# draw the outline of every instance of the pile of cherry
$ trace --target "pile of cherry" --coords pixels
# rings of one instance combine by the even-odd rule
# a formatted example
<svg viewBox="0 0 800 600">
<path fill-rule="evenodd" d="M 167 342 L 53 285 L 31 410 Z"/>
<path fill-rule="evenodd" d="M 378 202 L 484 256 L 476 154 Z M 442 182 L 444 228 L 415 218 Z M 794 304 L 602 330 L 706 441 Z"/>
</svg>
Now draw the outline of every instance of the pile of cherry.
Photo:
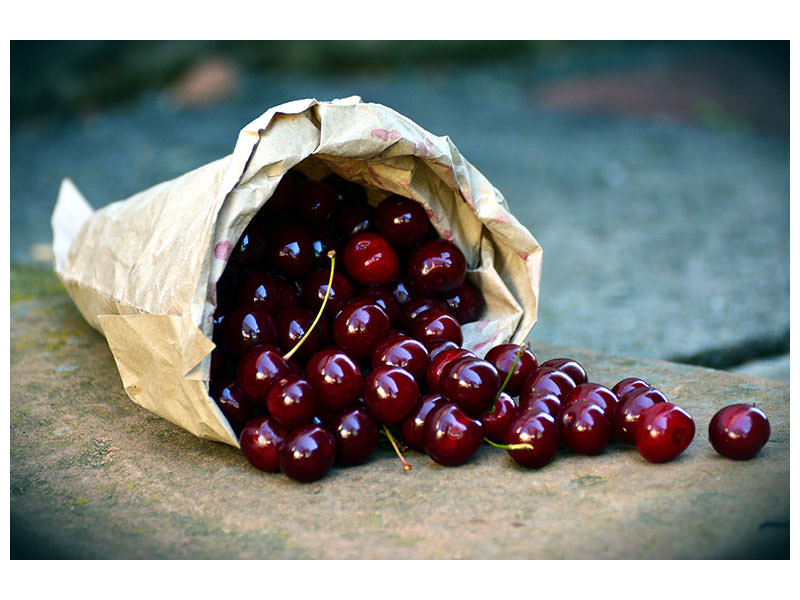
<svg viewBox="0 0 800 600">
<path fill-rule="evenodd" d="M 588 381 L 585 369 L 576 361 L 561 357 L 540 363 L 529 349 L 512 343 L 495 346 L 482 359 L 462 346 L 462 324 L 477 320 L 485 308 L 481 291 L 466 279 L 466 260 L 457 246 L 437 235 L 420 203 L 392 194 L 373 207 L 362 187 L 332 174 L 319 182 L 291 170 L 240 237 L 218 286 L 209 392 L 238 435 L 245 459 L 262 471 L 281 472 L 300 482 L 322 478 L 334 464 L 349 466 L 367 462 L 384 434 L 409 470 L 401 446 L 425 453 L 440 465 L 455 466 L 470 460 L 484 442 L 505 450 L 521 466 L 535 469 L 551 462 L 563 446 L 583 455 L 601 454 L 612 441 L 633 445 L 650 462 L 668 462 L 683 452 L 695 437 L 695 423 L 689 414 L 640 378 L 626 378 L 610 388 Z M 754 456 L 769 438 L 769 423 L 759 408 L 739 403 L 720 410 L 709 425 L 710 441 L 720 454 L 741 460 Z"/>
</svg>

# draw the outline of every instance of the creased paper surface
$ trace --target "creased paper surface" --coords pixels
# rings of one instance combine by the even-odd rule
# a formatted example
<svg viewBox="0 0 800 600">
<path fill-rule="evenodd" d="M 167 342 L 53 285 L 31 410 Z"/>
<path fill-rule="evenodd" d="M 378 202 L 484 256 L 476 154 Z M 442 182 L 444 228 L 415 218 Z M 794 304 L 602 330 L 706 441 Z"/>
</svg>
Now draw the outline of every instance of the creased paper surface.
<svg viewBox="0 0 800 600">
<path fill-rule="evenodd" d="M 440 235 L 457 243 L 467 259 L 468 278 L 482 288 L 488 309 L 479 321 L 463 325 L 464 345 L 481 356 L 494 345 L 507 341 L 522 343 L 536 321 L 542 251 L 532 234 L 513 217 L 501 193 L 460 154 L 448 137 L 435 136 L 390 108 L 353 97 L 334 101 L 296 100 L 270 109 L 241 130 L 232 154 L 94 212 L 71 181 L 63 181 L 52 219 L 56 271 L 84 318 L 107 338 L 128 396 L 135 402 L 196 435 L 238 446 L 234 433 L 207 391 L 217 282 L 241 233 L 290 168 L 296 167 L 315 179 L 332 172 L 366 187 L 373 205 L 392 192 L 420 201 Z"/>
</svg>

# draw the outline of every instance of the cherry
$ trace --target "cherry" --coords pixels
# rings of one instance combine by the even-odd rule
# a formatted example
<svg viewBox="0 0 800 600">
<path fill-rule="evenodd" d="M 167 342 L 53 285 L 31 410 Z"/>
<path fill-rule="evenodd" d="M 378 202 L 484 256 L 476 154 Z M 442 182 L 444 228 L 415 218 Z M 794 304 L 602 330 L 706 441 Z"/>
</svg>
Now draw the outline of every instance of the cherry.
<svg viewBox="0 0 800 600">
<path fill-rule="evenodd" d="M 332 330 L 335 343 L 348 354 L 356 358 L 365 358 L 369 357 L 373 349 L 381 340 L 385 339 L 390 327 L 390 321 L 385 312 L 376 304 L 372 304 L 367 301 L 354 301 L 345 305 L 334 318 Z"/>
<path fill-rule="evenodd" d="M 519 405 L 520 413 L 527 412 L 546 412 L 555 418 L 558 417 L 563 408 L 561 401 L 557 396 L 550 392 L 543 390 L 529 390 L 523 392 L 519 399 Z"/>
<path fill-rule="evenodd" d="M 640 387 L 629 388 L 627 393 L 621 396 L 613 424 L 614 437 L 621 443 L 634 445 L 636 441 L 637 424 L 642 412 L 657 403 L 669 402 L 667 398 L 660 390 L 649 386 L 644 388 Z"/>
<path fill-rule="evenodd" d="M 391 195 L 382 200 L 375 211 L 375 226 L 378 232 L 393 246 L 397 248 L 410 248 L 425 239 L 429 229 L 430 223 L 425 210 L 417 201 L 397 195 Z"/>
<path fill-rule="evenodd" d="M 331 433 L 321 426 L 313 424 L 309 424 L 301 427 L 290 433 L 281 446 L 279 453 L 279 465 L 282 472 L 292 479 L 302 482 L 309 482 L 319 479 L 325 475 L 334 463 L 335 457 L 335 441 Z"/>
<path fill-rule="evenodd" d="M 276 325 L 278 344 L 283 351 L 287 352 L 294 348 L 309 330 L 314 320 L 314 315 L 310 311 L 300 307 L 292 307 L 279 311 L 276 317 Z M 295 353 L 298 358 L 306 359 L 324 347 L 330 344 L 331 338 L 330 330 L 327 324 L 321 319 Z"/>
<path fill-rule="evenodd" d="M 379 366 L 371 371 L 364 384 L 364 400 L 371 413 L 382 423 L 389 425 L 396 424 L 406 418 L 419 399 L 419 388 L 417 382 L 409 372 L 402 368 L 387 366 Z"/>
<path fill-rule="evenodd" d="M 341 237 L 332 226 L 327 223 L 311 224 L 308 229 L 314 256 L 314 261 L 318 266 L 327 267 L 329 264 L 328 252 L 332 250 L 339 254 L 342 250 L 343 242 Z"/>
<path fill-rule="evenodd" d="M 332 419 L 328 425 L 335 441 L 335 452 L 336 462 L 341 465 L 350 466 L 364 463 L 374 452 L 378 446 L 379 438 L 378 424 L 372 415 L 361 407 L 353 407 L 344 411 Z"/>
<path fill-rule="evenodd" d="M 285 429 L 270 416 L 266 415 L 250 420 L 244 427 L 239 437 L 239 441 L 242 452 L 245 457 L 254 467 L 267 472 L 279 472 L 279 452 L 287 433 Z"/>
<path fill-rule="evenodd" d="M 314 264 L 314 251 L 309 233 L 305 227 L 290 223 L 282 223 L 271 228 L 266 259 L 269 265 L 280 274 L 292 279 L 301 279 L 310 271 Z"/>
<path fill-rule="evenodd" d="M 362 300 L 366 300 L 381 307 L 387 315 L 392 324 L 397 323 L 401 315 L 400 305 L 394 297 L 392 293 L 388 288 L 379 286 L 372 286 L 361 289 L 356 299 Z"/>
<path fill-rule="evenodd" d="M 576 385 L 579 385 L 588 382 L 586 371 L 581 364 L 574 360 L 569 358 L 553 358 L 541 364 L 540 367 L 552 367 L 562 371 L 569 375 Z"/>
<path fill-rule="evenodd" d="M 593 383 L 584 383 L 578 385 L 574 388 L 565 396 L 563 404 L 566 408 L 571 404 L 579 401 L 586 400 L 594 403 L 601 407 L 609 421 L 609 423 L 613 423 L 619 401 L 615 394 L 608 388 L 599 384 Z"/>
<path fill-rule="evenodd" d="M 548 464 L 554 459 L 557 454 L 560 443 L 559 427 L 551 414 L 544 412 L 533 413 L 529 411 L 516 417 L 509 425 L 503 442 L 508 445 L 527 444 L 532 448 L 506 450 L 510 457 L 520 465 L 527 468 L 539 468 Z"/>
<path fill-rule="evenodd" d="M 360 369 L 351 357 L 337 348 L 329 348 L 320 351 L 311 357 L 307 363 L 305 371 L 306 378 L 313 387 L 318 404 L 331 411 L 338 412 L 355 404 L 361 395 L 363 384 L 363 377 Z"/>
<path fill-rule="evenodd" d="M 252 403 L 238 387 L 235 382 L 230 382 L 213 395 L 215 401 L 235 432 L 240 432 L 246 423 L 254 417 L 254 407 Z"/>
<path fill-rule="evenodd" d="M 249 268 L 259 268 L 267 254 L 268 249 L 265 234 L 260 224 L 255 221 L 251 221 L 245 229 L 231 252 L 230 262 L 240 267 Z"/>
<path fill-rule="evenodd" d="M 449 340 L 439 340 L 441 341 L 434 342 L 430 344 L 429 353 L 429 357 L 431 360 L 443 351 L 453 349 L 458 349 L 459 347 L 456 343 Z"/>
<path fill-rule="evenodd" d="M 553 367 L 541 366 L 533 371 L 523 385 L 523 393 L 532 391 L 541 390 L 552 393 L 562 400 L 576 385 L 570 376 L 563 371 Z"/>
<path fill-rule="evenodd" d="M 220 338 L 221 344 L 225 350 L 238 357 L 242 356 L 252 349 L 260 345 L 273 345 L 276 340 L 276 328 L 274 320 L 269 314 L 257 309 L 244 307 L 235 309 L 225 316 L 220 328 Z"/>
<path fill-rule="evenodd" d="M 416 339 L 401 335 L 389 337 L 377 344 L 372 353 L 371 362 L 373 368 L 380 366 L 393 366 L 402 368 L 408 371 L 415 379 L 420 380 L 424 378 L 429 362 L 429 354 L 424 345 Z"/>
<path fill-rule="evenodd" d="M 300 304 L 298 292 L 294 285 L 287 280 L 279 277 L 274 277 L 273 282 L 278 289 L 279 297 L 279 307 L 280 309 L 298 306 Z"/>
<path fill-rule="evenodd" d="M 412 287 L 409 281 L 399 278 L 392 284 L 389 287 L 394 297 L 401 306 L 405 304 L 418 295 L 418 294 Z"/>
<path fill-rule="evenodd" d="M 485 301 L 479 288 L 474 284 L 468 281 L 464 281 L 461 285 L 443 295 L 443 299 L 446 303 L 451 314 L 462 324 L 476 321 L 480 318 L 485 306 Z"/>
<path fill-rule="evenodd" d="M 252 272 L 245 276 L 239 288 L 239 304 L 245 306 L 258 309 L 268 313 L 278 310 L 281 306 L 281 300 L 280 289 L 276 283 L 274 278 L 268 273 L 263 271 Z"/>
<path fill-rule="evenodd" d="M 236 381 L 240 389 L 251 399 L 263 404 L 270 386 L 279 379 L 292 373 L 292 369 L 282 356 L 278 348 L 271 346 L 262 346 L 252 350 L 243 356 L 237 368 Z"/>
<path fill-rule="evenodd" d="M 518 396 L 522 391 L 524 383 L 529 375 L 538 367 L 537 360 L 533 353 L 518 344 L 501 344 L 490 349 L 485 356 L 485 360 L 491 363 L 497 370 L 501 382 L 506 382 L 504 391 L 512 396 Z M 516 360 L 516 364 L 510 376 L 509 374 Z"/>
<path fill-rule="evenodd" d="M 342 233 L 343 237 L 348 238 L 364 232 L 372 231 L 374 227 L 375 209 L 365 202 L 358 202 L 349 204 L 343 207 L 335 217 L 337 229 Z"/>
<path fill-rule="evenodd" d="M 442 394 L 451 402 L 457 404 L 468 416 L 477 417 L 488 409 L 497 393 L 500 383 L 497 370 L 490 362 L 474 357 L 464 357 L 454 361 L 445 367 L 442 374 L 439 388 Z"/>
<path fill-rule="evenodd" d="M 437 239 L 422 243 L 413 250 L 408 259 L 407 268 L 408 277 L 414 287 L 424 293 L 431 294 L 447 292 L 456 288 L 464 282 L 466 274 L 466 260 L 460 249 L 453 243 L 443 239 Z"/>
<path fill-rule="evenodd" d="M 442 375 L 444 370 L 449 363 L 459 358 L 468 357 L 477 357 L 474 352 L 458 347 L 445 350 L 437 354 L 435 358 L 431 358 L 430 363 L 426 372 L 426 381 L 430 392 L 439 392 Z"/>
<path fill-rule="evenodd" d="M 513 399 L 506 392 L 501 392 L 488 409 L 481 414 L 478 418 L 483 425 L 485 437 L 498 444 L 503 444 L 506 433 L 510 424 L 518 415 L 519 410 Z"/>
<path fill-rule="evenodd" d="M 453 342 L 459 346 L 463 343 L 463 334 L 461 328 L 457 320 L 445 312 L 438 309 L 430 309 L 417 318 L 410 329 L 411 336 L 419 340 L 427 347 L 444 340 L 448 340 Z"/>
<path fill-rule="evenodd" d="M 289 375 L 274 383 L 267 392 L 266 403 L 269 414 L 284 427 L 291 431 L 302 425 L 311 423 L 316 412 L 316 402 L 313 388 L 306 380 L 296 375 Z"/>
<path fill-rule="evenodd" d="M 642 412 L 638 420 L 636 435 L 636 447 L 640 454 L 648 461 L 658 463 L 670 461 L 679 455 L 689 446 L 694 437 L 695 431 L 695 424 L 690 415 L 683 409 L 669 402 L 658 402 Z"/>
<path fill-rule="evenodd" d="M 338 204 L 338 196 L 331 187 L 322 181 L 305 180 L 299 183 L 296 187 L 294 205 L 295 214 L 302 220 L 309 223 L 321 223 L 328 220 L 334 212 Z"/>
<path fill-rule="evenodd" d="M 426 394 L 420 398 L 409 414 L 401 423 L 401 432 L 404 440 L 408 447 L 419 452 L 424 452 L 424 427 L 427 416 L 433 409 L 448 402 L 439 394 Z"/>
<path fill-rule="evenodd" d="M 594 455 L 602 453 L 611 441 L 611 427 L 610 422 L 601 407 L 589 400 L 579 400 L 564 408 L 558 418 L 562 438 L 567 447 L 579 454 Z"/>
<path fill-rule="evenodd" d="M 388 284 L 394 280 L 398 273 L 399 267 L 399 260 L 394 250 L 385 239 L 375 233 L 361 233 L 349 239 L 344 251 L 344 265 L 347 272 L 353 280 L 363 285 L 383 285 Z"/>
<path fill-rule="evenodd" d="M 709 426 L 709 439 L 714 449 L 723 456 L 738 460 L 746 460 L 754 457 L 768 441 L 770 434 L 770 427 L 768 419 L 761 409 L 755 406 L 746 404 L 733 404 L 720 409 L 711 420 Z"/>
<path fill-rule="evenodd" d="M 425 452 L 436 462 L 445 466 L 456 466 L 467 462 L 478 450 L 482 444 L 483 438 L 483 427 L 480 421 L 470 418 L 463 410 L 453 403 L 445 403 L 435 408 L 426 416 L 423 436 Z"/>
<path fill-rule="evenodd" d="M 627 394 L 631 389 L 645 389 L 650 387 L 648 383 L 640 378 L 631 377 L 623 379 L 615 384 L 610 390 L 621 400 L 623 395 Z"/>
<path fill-rule="evenodd" d="M 411 299 L 401 306 L 401 320 L 404 327 L 409 331 L 418 320 L 430 310 L 435 309 L 447 314 L 447 306 L 443 301 L 437 300 L 427 297 L 416 297 Z"/>
<path fill-rule="evenodd" d="M 323 315 L 333 317 L 342 307 L 345 303 L 353 298 L 353 286 L 349 278 L 341 272 L 334 272 L 332 282 L 330 276 L 330 268 L 318 268 L 311 271 L 303 280 L 303 289 L 301 299 L 304 306 L 315 313 L 320 309 L 331 281 L 328 298 Z"/>
</svg>

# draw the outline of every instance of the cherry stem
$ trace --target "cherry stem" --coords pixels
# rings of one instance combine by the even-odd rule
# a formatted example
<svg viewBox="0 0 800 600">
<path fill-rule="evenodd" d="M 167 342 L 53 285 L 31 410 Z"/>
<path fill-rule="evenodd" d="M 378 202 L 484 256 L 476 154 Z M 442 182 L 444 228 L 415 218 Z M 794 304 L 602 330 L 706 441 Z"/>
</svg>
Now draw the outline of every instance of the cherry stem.
<svg viewBox="0 0 800 600">
<path fill-rule="evenodd" d="M 394 438 L 389 431 L 386 425 L 384 423 L 383 428 L 384 432 L 393 447 L 403 466 L 403 471 L 411 471 L 412 467 L 405 459 L 402 454 Z"/>
<path fill-rule="evenodd" d="M 524 347 L 520 347 L 519 351 L 517 353 L 509 371 L 506 376 L 496 395 L 493 400 L 491 406 L 487 412 L 490 413 L 494 412 L 495 408 L 495 404 L 500 395 L 506 387 L 511 377 L 514 373 L 515 368 L 519 361 L 523 352 L 525 351 Z"/>
<path fill-rule="evenodd" d="M 506 450 L 532 450 L 534 449 L 533 445 L 527 443 L 505 444 L 498 444 L 486 438 L 483 439 L 492 446 L 498 448 Z"/>
<path fill-rule="evenodd" d="M 331 266 L 329 280 L 321 306 L 313 322 L 305 333 L 297 343 L 287 354 L 283 356 L 284 361 L 290 359 L 302 345 L 304 342 L 312 332 L 322 315 L 330 294 L 334 275 L 335 265 L 335 258 L 336 254 L 335 250 L 330 250 L 327 254 L 331 261 Z"/>
</svg>

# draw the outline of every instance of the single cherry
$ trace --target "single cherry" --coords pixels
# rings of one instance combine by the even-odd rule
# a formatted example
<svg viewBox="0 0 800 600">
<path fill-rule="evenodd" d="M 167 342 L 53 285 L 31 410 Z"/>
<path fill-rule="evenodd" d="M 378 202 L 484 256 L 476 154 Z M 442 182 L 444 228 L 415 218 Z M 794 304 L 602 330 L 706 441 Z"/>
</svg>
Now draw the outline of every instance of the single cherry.
<svg viewBox="0 0 800 600">
<path fill-rule="evenodd" d="M 352 279 L 363 285 L 383 285 L 388 284 L 394 280 L 398 273 L 399 267 L 399 260 L 395 251 L 385 239 L 375 233 L 361 233 L 349 239 L 344 251 L 344 265 L 347 272 Z"/>
<path fill-rule="evenodd" d="M 520 413 L 527 412 L 546 412 L 556 418 L 558 417 L 563 408 L 561 401 L 557 396 L 552 393 L 545 390 L 529 390 L 524 392 L 520 395 L 519 402 L 519 409 Z"/>
<path fill-rule="evenodd" d="M 424 452 L 424 429 L 425 421 L 428 415 L 433 409 L 446 403 L 448 403 L 441 394 L 427 394 L 422 396 L 406 418 L 402 421 L 400 426 L 403 439 L 408 447 L 419 452 Z"/>
<path fill-rule="evenodd" d="M 279 347 L 286 353 L 294 348 L 309 330 L 315 318 L 312 312 L 300 307 L 282 309 L 276 316 L 276 328 Z M 295 356 L 304 360 L 331 343 L 331 335 L 329 326 L 324 320 L 320 320 L 305 340 L 296 351 Z"/>
<path fill-rule="evenodd" d="M 613 430 L 614 436 L 618 442 L 634 445 L 636 441 L 637 424 L 641 414 L 655 404 L 668 402 L 667 398 L 659 389 L 649 387 L 630 387 L 627 392 L 621 396 L 613 424 Z"/>
<path fill-rule="evenodd" d="M 456 347 L 451 349 L 447 349 L 439 353 L 431 360 L 426 373 L 426 381 L 430 392 L 440 392 L 440 384 L 443 372 L 449 363 L 457 359 L 467 357 L 476 357 L 475 353 L 469 350 L 462 348 Z"/>
<path fill-rule="evenodd" d="M 308 482 L 320 479 L 326 474 L 333 464 L 335 459 L 335 440 L 329 431 L 319 425 L 309 424 L 292 431 L 280 447 L 279 456 L 279 465 L 282 472 L 292 479 L 302 482 Z"/>
<path fill-rule="evenodd" d="M 460 346 L 463 342 L 463 334 L 460 325 L 457 320 L 446 312 L 434 308 L 427 311 L 417 318 L 410 329 L 411 336 L 419 340 L 427 347 L 444 340 L 448 340 L 453 342 Z"/>
<path fill-rule="evenodd" d="M 213 395 L 215 401 L 235 432 L 240 432 L 246 423 L 254 417 L 254 407 L 252 402 L 247 397 L 238 387 L 235 382 L 230 382 Z"/>
<path fill-rule="evenodd" d="M 412 375 L 402 368 L 386 366 L 380 366 L 373 369 L 365 381 L 364 390 L 364 401 L 371 413 L 383 424 L 390 425 L 398 423 L 408 416 L 420 397 L 418 384 Z"/>
<path fill-rule="evenodd" d="M 414 287 L 424 293 L 429 294 L 444 293 L 455 289 L 464 282 L 466 274 L 466 260 L 460 249 L 453 243 L 443 239 L 437 239 L 422 243 L 414 249 L 408 259 L 407 270 L 408 277 Z"/>
<path fill-rule="evenodd" d="M 507 382 L 504 391 L 512 396 L 518 396 L 522 391 L 524 383 L 531 373 L 538 367 L 537 360 L 533 353 L 522 346 L 515 344 L 500 344 L 490 349 L 485 356 L 485 360 L 491 363 L 497 370 L 501 382 Z"/>
<path fill-rule="evenodd" d="M 268 242 L 267 263 L 280 274 L 292 279 L 301 279 L 312 269 L 315 260 L 312 242 L 307 230 L 304 226 L 290 223 L 282 223 L 271 228 Z"/>
<path fill-rule="evenodd" d="M 281 307 L 281 300 L 280 289 L 276 283 L 274 278 L 268 273 L 263 271 L 250 272 L 245 276 L 239 288 L 239 304 L 248 307 L 256 308 L 270 314 Z"/>
<path fill-rule="evenodd" d="M 364 463 L 374 452 L 378 446 L 379 438 L 378 424 L 375 419 L 368 411 L 361 407 L 353 407 L 344 411 L 331 419 L 328 427 L 334 437 L 336 449 L 335 454 L 337 463 L 346 466 L 350 466 Z"/>
<path fill-rule="evenodd" d="M 313 387 L 318 404 L 330 411 L 337 412 L 354 405 L 361 396 L 363 385 L 363 377 L 360 369 L 351 357 L 337 348 L 329 348 L 320 351 L 311 357 L 306 365 L 305 374 L 306 378 Z"/>
<path fill-rule="evenodd" d="M 371 364 L 373 368 L 380 366 L 393 366 L 405 369 L 417 380 L 424 380 L 429 362 L 429 353 L 423 344 L 417 340 L 407 336 L 401 335 L 387 338 L 379 343 L 373 350 L 371 358 Z"/>
<path fill-rule="evenodd" d="M 303 305 L 316 314 L 321 307 L 330 283 L 330 291 L 323 315 L 332 318 L 353 296 L 353 286 L 349 278 L 341 272 L 335 271 L 331 282 L 330 267 L 313 269 L 303 280 L 303 289 L 301 299 Z"/>
<path fill-rule="evenodd" d="M 472 357 L 465 357 L 452 362 L 443 371 L 439 388 L 442 394 L 451 402 L 463 409 L 466 414 L 472 417 L 477 417 L 489 408 L 498 390 L 500 383 L 497 371 L 493 365 L 484 360 Z"/>
<path fill-rule="evenodd" d="M 446 350 L 457 349 L 460 347 L 456 343 L 449 340 L 439 340 L 441 341 L 434 342 L 430 344 L 429 357 L 431 360 L 439 354 Z"/>
<path fill-rule="evenodd" d="M 610 424 L 614 422 L 615 417 L 619 401 L 615 394 L 608 388 L 599 384 L 593 383 L 582 383 L 573 388 L 565 397 L 563 403 L 565 408 L 571 404 L 579 401 L 586 400 L 594 403 L 601 407 L 606 415 Z"/>
<path fill-rule="evenodd" d="M 401 314 L 400 305 L 394 297 L 390 289 L 386 287 L 376 286 L 370 286 L 362 289 L 357 295 L 357 299 L 362 300 L 366 300 L 381 307 L 387 315 L 393 325 L 399 321 Z"/>
<path fill-rule="evenodd" d="M 407 330 L 411 330 L 417 321 L 430 310 L 436 309 L 444 313 L 448 312 L 446 304 L 442 301 L 427 297 L 416 297 L 411 299 L 401 306 L 401 323 Z"/>
<path fill-rule="evenodd" d="M 576 385 L 573 379 L 563 371 L 552 367 L 541 366 L 533 371 L 523 385 L 523 392 L 541 390 L 555 394 L 559 399 L 563 399 Z"/>
<path fill-rule="evenodd" d="M 481 290 L 474 284 L 469 281 L 464 281 L 461 285 L 443 295 L 443 299 L 448 306 L 449 312 L 462 324 L 477 321 L 480 317 L 485 307 L 485 301 Z"/>
<path fill-rule="evenodd" d="M 745 404 L 733 404 L 720 409 L 711 420 L 708 429 L 710 442 L 715 450 L 723 456 L 738 460 L 746 460 L 754 457 L 767 442 L 770 436 L 770 424 L 764 412 L 756 406 Z"/>
<path fill-rule="evenodd" d="M 576 385 L 579 385 L 588 382 L 587 374 L 582 365 L 573 359 L 567 358 L 555 358 L 544 362 L 539 367 L 551 367 L 562 371 L 569 375 Z"/>
<path fill-rule="evenodd" d="M 366 202 L 349 203 L 342 207 L 334 217 L 337 229 L 346 240 L 358 234 L 368 232 L 374 230 L 375 209 Z"/>
<path fill-rule="evenodd" d="M 659 402 L 643 411 L 639 417 L 636 433 L 636 447 L 640 454 L 648 461 L 658 463 L 670 461 L 679 455 L 689 446 L 695 435 L 695 424 L 690 415 L 683 409 L 669 402 Z"/>
<path fill-rule="evenodd" d="M 321 223 L 328 220 L 334 212 L 338 204 L 338 196 L 331 187 L 322 181 L 305 180 L 299 183 L 296 187 L 294 203 L 295 214 L 302 220 L 308 223 Z"/>
<path fill-rule="evenodd" d="M 268 252 L 268 247 L 265 233 L 260 224 L 255 221 L 251 221 L 245 229 L 231 252 L 230 261 L 231 263 L 244 268 L 260 268 Z"/>
<path fill-rule="evenodd" d="M 266 396 L 270 386 L 283 377 L 291 374 L 292 370 L 288 363 L 284 360 L 279 349 L 272 346 L 261 346 L 250 351 L 242 358 L 237 368 L 236 381 L 240 389 L 251 399 L 262 404 L 266 402 Z"/>
<path fill-rule="evenodd" d="M 446 403 L 433 409 L 427 416 L 425 420 L 423 439 L 425 452 L 436 462 L 445 466 L 456 466 L 467 462 L 478 450 L 482 444 L 483 438 L 483 427 L 480 421 L 471 418 L 460 408 L 456 404 Z"/>
<path fill-rule="evenodd" d="M 611 441 L 611 426 L 609 420 L 601 407 L 589 400 L 579 400 L 564 408 L 560 414 L 558 419 L 561 435 L 565 445 L 578 454 L 593 455 L 602 453 Z"/>
<path fill-rule="evenodd" d="M 339 233 L 328 223 L 319 223 L 308 226 L 308 230 L 314 255 L 315 264 L 321 267 L 327 267 L 329 263 L 328 253 L 332 250 L 337 254 L 341 254 L 343 247 L 343 240 Z"/>
<path fill-rule="evenodd" d="M 518 416 L 520 410 L 510 395 L 502 391 L 493 401 L 489 408 L 481 414 L 478 418 L 483 425 L 485 437 L 498 444 L 503 444 L 509 426 L 514 419 Z"/>
<path fill-rule="evenodd" d="M 267 472 L 279 472 L 279 452 L 287 433 L 285 429 L 270 416 L 266 415 L 251 420 L 247 423 L 240 434 L 239 441 L 242 452 L 245 457 L 254 467 Z"/>
<path fill-rule="evenodd" d="M 290 431 L 306 424 L 311 423 L 316 412 L 316 402 L 313 388 L 306 380 L 296 375 L 289 375 L 274 383 L 270 388 L 267 394 L 266 403 L 269 414 L 284 427 Z"/>
<path fill-rule="evenodd" d="M 338 313 L 334 319 L 332 328 L 333 338 L 337 346 L 355 358 L 368 358 L 377 344 L 385 338 L 390 328 L 390 322 L 388 316 L 377 304 L 373 304 L 366 301 L 352 301 L 344 306 Z"/>
<path fill-rule="evenodd" d="M 520 465 L 527 468 L 539 468 L 550 463 L 556 457 L 560 443 L 559 427 L 551 414 L 544 412 L 528 412 L 521 414 L 509 424 L 504 440 L 504 444 L 511 445 L 527 444 L 529 448 L 506 450 L 510 457 Z"/>
<path fill-rule="evenodd" d="M 272 316 L 264 311 L 247 307 L 241 307 L 233 310 L 225 316 L 220 328 L 220 342 L 224 349 L 239 358 L 257 346 L 264 345 L 273 345 L 276 341 L 276 327 Z"/>
<path fill-rule="evenodd" d="M 375 226 L 378 232 L 393 246 L 397 248 L 410 248 L 425 239 L 429 229 L 430 223 L 426 212 L 422 205 L 411 199 L 396 195 L 391 195 L 381 201 L 375 212 Z"/>
<path fill-rule="evenodd" d="M 642 379 L 633 377 L 623 379 L 615 384 L 611 389 L 614 394 L 621 400 L 623 395 L 627 394 L 630 390 L 640 388 L 638 389 L 644 388 L 645 389 L 651 387 L 648 383 Z"/>
</svg>

